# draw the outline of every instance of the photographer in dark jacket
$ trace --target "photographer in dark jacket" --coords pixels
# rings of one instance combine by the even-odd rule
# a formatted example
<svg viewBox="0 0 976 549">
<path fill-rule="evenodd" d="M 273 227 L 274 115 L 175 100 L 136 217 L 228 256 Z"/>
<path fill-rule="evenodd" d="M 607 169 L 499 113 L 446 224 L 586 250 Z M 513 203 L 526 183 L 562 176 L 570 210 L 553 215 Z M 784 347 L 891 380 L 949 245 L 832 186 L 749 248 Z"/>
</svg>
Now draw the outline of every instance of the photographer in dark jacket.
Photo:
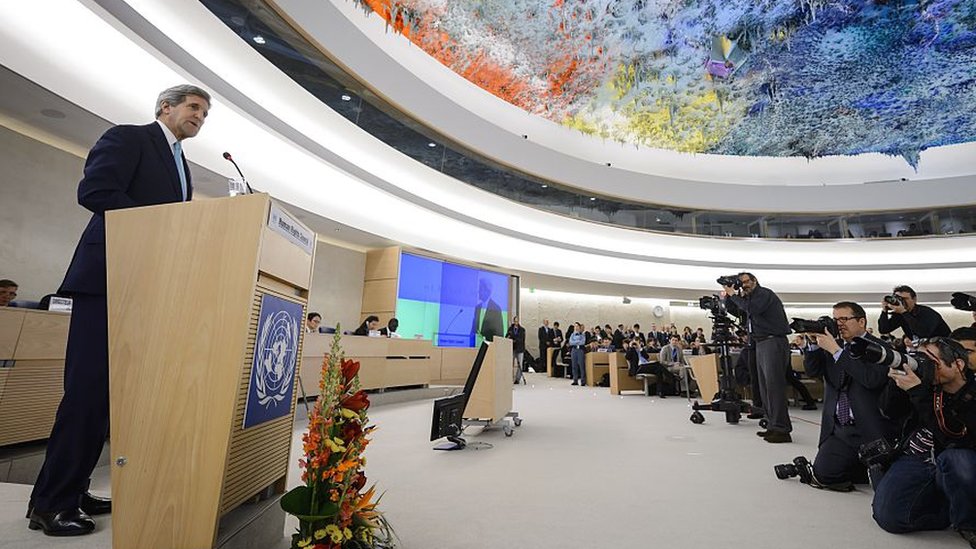
<svg viewBox="0 0 976 549">
<path fill-rule="evenodd" d="M 891 296 L 885 296 L 881 303 L 881 314 L 878 320 L 879 331 L 883 334 L 888 334 L 900 327 L 905 335 L 911 339 L 941 336 L 946 337 L 950 335 L 950 328 L 938 312 L 929 307 L 917 304 L 917 294 L 911 287 L 903 285 L 895 287 Z"/>
<path fill-rule="evenodd" d="M 939 337 L 919 343 L 919 351 L 928 360 L 919 367 L 920 376 L 909 367 L 902 370 L 890 369 L 889 376 L 892 381 L 883 391 L 880 404 L 884 415 L 903 422 L 903 436 L 899 449 L 901 453 L 892 464 L 876 488 L 873 503 L 873 518 L 886 531 L 897 533 L 925 530 L 937 530 L 952 526 L 976 549 L 976 381 L 967 367 L 968 353 L 957 341 Z"/>
<path fill-rule="evenodd" d="M 768 421 L 768 430 L 757 432 L 765 441 L 772 443 L 792 442 L 791 434 L 792 426 L 787 407 L 786 377 L 790 364 L 790 353 L 787 336 L 790 330 L 783 305 L 779 297 L 770 289 L 760 286 L 755 276 L 750 273 L 744 272 L 737 275 L 741 289 L 740 296 L 733 287 L 723 284 L 727 303 L 731 302 L 737 309 L 745 313 L 750 338 L 755 344 L 757 371 L 760 389 L 760 395 Z"/>
<path fill-rule="evenodd" d="M 883 438 L 893 443 L 897 437 L 897 424 L 881 415 L 878 404 L 882 390 L 887 386 L 889 369 L 885 366 L 854 359 L 847 348 L 855 336 L 863 337 L 882 345 L 881 341 L 866 332 L 866 313 L 858 303 L 840 302 L 833 306 L 833 318 L 837 325 L 839 340 L 827 333 L 815 334 L 817 344 L 801 347 L 806 373 L 811 377 L 824 377 L 824 403 L 817 455 L 813 464 L 813 471 L 817 484 L 811 483 L 813 487 L 846 491 L 853 488 L 852 483 L 866 482 L 866 468 L 858 460 L 858 450 L 862 444 Z"/>
</svg>

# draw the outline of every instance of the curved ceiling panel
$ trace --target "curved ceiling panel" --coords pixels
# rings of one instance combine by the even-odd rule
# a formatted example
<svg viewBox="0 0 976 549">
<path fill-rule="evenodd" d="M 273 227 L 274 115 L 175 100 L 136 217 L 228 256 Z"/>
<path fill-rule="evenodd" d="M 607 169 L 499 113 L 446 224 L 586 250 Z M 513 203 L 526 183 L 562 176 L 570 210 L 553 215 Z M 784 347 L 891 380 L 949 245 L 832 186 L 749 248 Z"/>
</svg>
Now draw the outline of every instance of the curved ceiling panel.
<svg viewBox="0 0 976 549">
<path fill-rule="evenodd" d="M 496 97 L 465 80 L 398 34 L 391 32 L 382 18 L 366 13 L 351 0 L 325 0 L 318 2 L 275 0 L 278 10 L 345 66 L 394 104 L 442 133 L 491 158 L 531 174 L 599 194 L 685 208 L 753 211 L 837 212 L 938 207 L 972 202 L 976 196 L 972 190 L 976 168 L 969 159 L 976 154 L 976 144 L 970 143 L 938 147 L 922 152 L 918 170 L 914 170 L 902 159 L 875 153 L 810 160 L 802 158 L 764 158 L 681 153 L 667 150 L 643 148 L 597 139 L 531 114 Z M 971 113 L 963 117 L 971 126 Z"/>
<path fill-rule="evenodd" d="M 384 18 L 391 27 L 450 69 L 486 91 L 533 114 L 600 138 L 683 152 L 749 156 L 801 156 L 809 158 L 877 152 L 902 157 L 915 166 L 921 149 L 976 140 L 976 121 L 969 115 L 976 63 L 976 8 L 965 2 L 899 4 L 862 0 L 822 3 L 781 0 L 760 3 L 707 0 L 648 2 L 642 0 L 557 2 L 549 0 L 519 0 L 504 2 L 451 2 L 444 0 L 356 0 Z"/>
<path fill-rule="evenodd" d="M 327 108 L 246 45 L 200 4 L 147 0 L 132 0 L 131 5 L 104 0 L 105 9 L 74 3 L 36 2 L 0 10 L 0 37 L 7 46 L 0 53 L 0 61 L 9 68 L 102 117 L 118 123 L 144 121 L 151 116 L 151 101 L 160 89 L 184 80 L 196 81 L 214 91 L 214 104 L 205 129 L 185 146 L 187 154 L 195 163 L 232 177 L 232 169 L 220 156 L 224 150 L 232 150 L 257 188 L 324 217 L 412 246 L 513 270 L 639 286 L 714 290 L 714 278 L 744 267 L 754 270 L 763 282 L 783 292 L 823 292 L 832 298 L 839 293 L 886 292 L 896 283 L 912 282 L 919 291 L 944 292 L 965 289 L 976 276 L 976 236 L 932 241 L 736 241 L 657 235 L 586 223 L 531 209 L 464 185 L 403 156 Z M 43 32 L 37 32 L 37 21 L 43 21 Z"/>
</svg>

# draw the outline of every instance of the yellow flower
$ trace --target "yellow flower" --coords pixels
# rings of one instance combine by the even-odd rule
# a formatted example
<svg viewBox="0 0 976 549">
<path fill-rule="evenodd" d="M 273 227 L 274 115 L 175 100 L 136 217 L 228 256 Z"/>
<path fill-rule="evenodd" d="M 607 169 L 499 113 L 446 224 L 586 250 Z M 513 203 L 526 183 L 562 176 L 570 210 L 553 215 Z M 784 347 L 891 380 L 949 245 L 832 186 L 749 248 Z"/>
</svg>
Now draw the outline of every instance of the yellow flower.
<svg viewBox="0 0 976 549">
<path fill-rule="evenodd" d="M 325 529 L 319 529 L 321 530 L 316 530 L 313 535 L 315 540 L 321 540 L 326 537 L 327 533 Z"/>
<path fill-rule="evenodd" d="M 346 540 L 348 540 L 352 539 L 353 535 L 352 531 L 351 531 L 348 527 L 343 529 L 343 534 Z"/>
<path fill-rule="evenodd" d="M 306 539 L 299 540 L 297 544 L 300 547 L 305 547 L 309 546 L 312 542 L 312 538 L 304 538 Z"/>
<path fill-rule="evenodd" d="M 330 524 L 326 526 L 324 531 L 329 535 L 334 537 L 337 533 L 341 535 L 341 532 L 337 526 L 333 524 Z"/>
<path fill-rule="evenodd" d="M 356 412 L 346 408 L 342 408 L 341 411 L 342 416 L 348 419 L 358 418 L 359 414 Z"/>
<path fill-rule="evenodd" d="M 338 531 L 331 534 L 331 539 L 333 543 L 339 543 L 343 541 L 343 533 Z"/>
</svg>

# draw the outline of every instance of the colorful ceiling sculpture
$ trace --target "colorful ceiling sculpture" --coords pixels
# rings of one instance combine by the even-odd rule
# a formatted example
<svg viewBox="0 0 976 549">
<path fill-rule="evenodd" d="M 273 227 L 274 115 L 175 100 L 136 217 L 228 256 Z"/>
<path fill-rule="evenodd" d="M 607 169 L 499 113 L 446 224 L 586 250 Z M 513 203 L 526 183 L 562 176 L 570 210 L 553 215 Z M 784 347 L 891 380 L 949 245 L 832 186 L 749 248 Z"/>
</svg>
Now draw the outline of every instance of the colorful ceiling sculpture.
<svg viewBox="0 0 976 549">
<path fill-rule="evenodd" d="M 914 166 L 922 149 L 976 140 L 976 3 L 971 0 L 767 0 L 763 1 L 693 0 L 354 0 L 383 17 L 390 26 L 458 74 L 495 95 L 527 111 L 601 138 L 678 151 L 751 156 L 802 156 L 853 155 L 870 151 L 902 156 Z"/>
</svg>

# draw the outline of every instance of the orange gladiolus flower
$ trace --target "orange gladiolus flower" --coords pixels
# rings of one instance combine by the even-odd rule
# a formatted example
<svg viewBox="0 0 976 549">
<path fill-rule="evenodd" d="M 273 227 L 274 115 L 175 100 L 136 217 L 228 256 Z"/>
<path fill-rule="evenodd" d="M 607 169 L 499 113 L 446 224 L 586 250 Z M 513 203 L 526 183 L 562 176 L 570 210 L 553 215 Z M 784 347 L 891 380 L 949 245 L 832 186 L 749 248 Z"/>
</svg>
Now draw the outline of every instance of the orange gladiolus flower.
<svg viewBox="0 0 976 549">
<path fill-rule="evenodd" d="M 367 394 L 362 390 L 355 393 L 344 398 L 341 402 L 340 407 L 356 412 L 358 412 L 368 408 L 369 402 Z"/>
</svg>

